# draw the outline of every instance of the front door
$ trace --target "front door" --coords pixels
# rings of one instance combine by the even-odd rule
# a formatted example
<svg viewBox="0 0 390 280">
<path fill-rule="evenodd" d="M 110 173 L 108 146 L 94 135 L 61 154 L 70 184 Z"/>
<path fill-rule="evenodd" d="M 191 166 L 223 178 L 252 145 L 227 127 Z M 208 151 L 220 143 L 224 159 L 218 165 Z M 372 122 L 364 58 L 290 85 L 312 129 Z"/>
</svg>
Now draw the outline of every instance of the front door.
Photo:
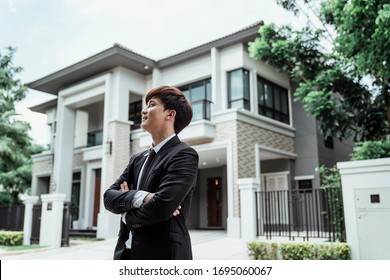
<svg viewBox="0 0 390 280">
<path fill-rule="evenodd" d="M 207 183 L 207 208 L 208 226 L 211 227 L 222 227 L 222 194 L 221 177 L 216 177 L 214 178 L 208 178 Z"/>
<path fill-rule="evenodd" d="M 97 226 L 97 220 L 100 207 L 100 199 L 101 181 L 101 169 L 96 169 L 95 172 L 95 184 L 94 199 L 93 218 L 93 226 Z"/>
</svg>

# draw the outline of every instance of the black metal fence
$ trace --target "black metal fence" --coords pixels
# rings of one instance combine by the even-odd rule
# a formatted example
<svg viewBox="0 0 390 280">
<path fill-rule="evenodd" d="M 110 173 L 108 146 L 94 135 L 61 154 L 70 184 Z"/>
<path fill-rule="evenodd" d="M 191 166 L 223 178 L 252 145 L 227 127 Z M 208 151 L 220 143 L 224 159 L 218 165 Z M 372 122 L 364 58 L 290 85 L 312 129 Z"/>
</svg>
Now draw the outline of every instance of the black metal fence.
<svg viewBox="0 0 390 280">
<path fill-rule="evenodd" d="M 308 241 L 311 238 L 326 238 L 330 241 L 345 241 L 345 230 L 343 210 L 341 189 L 324 189 L 299 190 L 269 191 L 262 191 L 256 192 L 257 230 L 257 236 L 264 236 L 269 240 L 274 236 L 288 237 L 291 241 L 298 237 Z"/>
<path fill-rule="evenodd" d="M 23 205 L 13 205 L 11 206 L 1 206 L 0 209 L 0 229 L 2 230 L 17 231 L 23 231 L 25 206 Z"/>
<path fill-rule="evenodd" d="M 0 230 L 19 231 L 23 231 L 24 221 L 25 205 L 14 205 L 12 206 L 0 206 Z M 33 205 L 32 214 L 32 225 L 30 243 L 33 244 L 39 244 L 40 228 L 41 222 L 42 204 L 38 203 Z M 63 221 L 62 233 L 61 242 L 61 246 L 69 246 L 69 242 L 70 220 L 70 202 L 64 202 Z"/>
</svg>

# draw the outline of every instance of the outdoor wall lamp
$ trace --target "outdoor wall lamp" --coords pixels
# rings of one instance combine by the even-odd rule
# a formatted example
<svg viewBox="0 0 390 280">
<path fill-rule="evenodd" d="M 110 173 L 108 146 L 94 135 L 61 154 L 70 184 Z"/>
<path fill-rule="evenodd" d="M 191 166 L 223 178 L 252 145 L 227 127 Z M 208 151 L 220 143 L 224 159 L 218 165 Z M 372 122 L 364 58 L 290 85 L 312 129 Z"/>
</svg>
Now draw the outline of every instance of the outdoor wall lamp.
<svg viewBox="0 0 390 280">
<path fill-rule="evenodd" d="M 113 145 L 112 141 L 107 141 L 106 144 L 105 151 L 106 149 L 105 153 L 108 154 L 110 154 L 111 156 L 112 152 L 112 149 Z"/>
</svg>

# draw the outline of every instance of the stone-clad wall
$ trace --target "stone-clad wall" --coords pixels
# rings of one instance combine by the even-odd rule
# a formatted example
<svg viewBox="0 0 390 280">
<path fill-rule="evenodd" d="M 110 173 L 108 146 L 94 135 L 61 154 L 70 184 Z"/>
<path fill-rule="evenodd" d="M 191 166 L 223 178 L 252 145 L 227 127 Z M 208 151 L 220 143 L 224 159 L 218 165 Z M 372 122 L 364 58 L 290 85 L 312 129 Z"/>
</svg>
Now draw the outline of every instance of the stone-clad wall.
<svg viewBox="0 0 390 280">
<path fill-rule="evenodd" d="M 267 147 L 287 152 L 294 152 L 294 138 L 279 133 L 242 122 L 238 122 L 237 135 L 239 145 L 238 146 L 238 178 L 253 178 L 256 176 L 255 163 L 255 144 L 260 144 Z"/>
<path fill-rule="evenodd" d="M 107 169 L 106 182 L 105 186 L 107 187 L 111 185 L 122 173 L 126 167 L 128 163 L 130 154 L 130 148 L 129 144 L 130 136 L 130 126 L 128 123 L 117 121 L 113 121 L 109 123 L 109 138 L 112 143 L 112 149 L 111 154 L 107 154 L 107 163 L 106 167 Z M 109 144 L 103 143 L 103 146 Z M 107 145 L 106 149 L 109 148 Z"/>
<path fill-rule="evenodd" d="M 52 155 L 50 158 L 43 160 L 38 160 L 40 161 L 34 160 L 32 168 L 32 174 L 39 174 L 48 173 L 48 172 L 52 173 L 53 167 L 53 160 Z"/>
<path fill-rule="evenodd" d="M 215 141 L 225 141 L 229 138 L 232 142 L 232 147 L 233 175 L 233 194 L 234 198 L 233 205 L 233 212 L 235 217 L 240 217 L 240 202 L 239 191 L 237 185 L 237 179 L 242 178 L 256 178 L 255 148 L 255 144 L 259 144 L 283 151 L 290 152 L 294 152 L 294 138 L 269 130 L 262 128 L 240 121 L 229 121 L 216 124 L 216 134 Z"/>
</svg>

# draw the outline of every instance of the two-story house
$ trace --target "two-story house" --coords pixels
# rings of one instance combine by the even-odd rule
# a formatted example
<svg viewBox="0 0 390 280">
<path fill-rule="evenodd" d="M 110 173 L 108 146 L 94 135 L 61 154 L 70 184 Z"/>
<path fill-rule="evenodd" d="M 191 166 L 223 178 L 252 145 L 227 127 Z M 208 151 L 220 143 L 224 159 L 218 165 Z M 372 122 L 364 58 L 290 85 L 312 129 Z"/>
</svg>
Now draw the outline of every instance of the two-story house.
<svg viewBox="0 0 390 280">
<path fill-rule="evenodd" d="M 338 161 L 347 160 L 352 147 L 332 139 L 325 139 L 318 133 L 316 120 L 305 113 L 302 105 L 293 101 L 289 77 L 276 71 L 265 63 L 251 59 L 247 50 L 247 43 L 255 39 L 261 23 L 256 23 L 235 33 L 158 61 L 145 57 L 117 44 L 110 48 L 70 66 L 28 84 L 29 88 L 55 95 L 56 99 L 30 108 L 34 111 L 46 114 L 52 135 L 50 149 L 33 157 L 33 173 L 32 194 L 63 193 L 72 204 L 72 226 L 76 229 L 97 229 L 97 237 L 115 237 L 119 226 L 119 217 L 106 211 L 102 202 L 102 194 L 124 170 L 132 154 L 147 149 L 151 142 L 148 134 L 140 129 L 141 113 L 144 103 L 144 95 L 152 88 L 163 84 L 175 86 L 181 89 L 192 103 L 194 113 L 192 123 L 179 134 L 179 138 L 192 146 L 200 155 L 198 182 L 192 204 L 189 228 L 216 229 L 226 229 L 229 237 L 240 238 L 240 206 L 239 191 L 236 183 L 239 178 L 255 178 L 260 181 L 260 189 L 276 190 L 319 187 L 319 179 L 314 169 L 323 164 L 331 165 Z"/>
</svg>

